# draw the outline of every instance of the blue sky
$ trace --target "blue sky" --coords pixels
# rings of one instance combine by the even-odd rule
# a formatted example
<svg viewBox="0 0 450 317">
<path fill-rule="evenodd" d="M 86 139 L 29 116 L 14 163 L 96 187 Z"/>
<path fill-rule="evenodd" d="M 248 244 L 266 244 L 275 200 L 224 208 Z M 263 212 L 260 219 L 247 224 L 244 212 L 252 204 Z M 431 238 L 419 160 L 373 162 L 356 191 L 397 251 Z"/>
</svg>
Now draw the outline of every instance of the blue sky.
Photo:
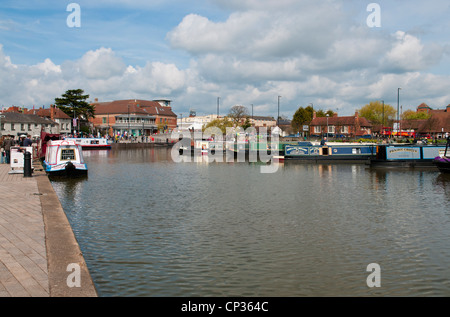
<svg viewBox="0 0 450 317">
<path fill-rule="evenodd" d="M 397 88 L 401 87 L 401 102 L 404 110 L 413 109 L 422 102 L 439 109 L 450 103 L 450 41 L 449 2 L 444 0 L 417 1 L 377 1 L 381 9 L 381 28 L 370 28 L 367 24 L 367 5 L 372 1 L 352 0 L 180 0 L 165 1 L 123 0 L 77 1 L 81 9 L 81 28 L 67 27 L 67 5 L 72 1 L 3 0 L 0 5 L 0 102 L 3 106 L 22 105 L 27 107 L 49 105 L 66 90 L 81 88 L 93 98 L 103 101 L 140 98 L 145 99 L 170 98 L 176 114 L 187 113 L 192 108 L 201 114 L 216 113 L 217 96 L 221 98 L 221 114 L 225 114 L 232 105 L 255 106 L 255 114 L 276 116 L 277 96 L 281 95 L 281 114 L 290 118 L 297 108 L 312 103 L 318 108 L 338 111 L 340 115 L 349 115 L 372 100 L 382 100 L 396 106 Z"/>
</svg>

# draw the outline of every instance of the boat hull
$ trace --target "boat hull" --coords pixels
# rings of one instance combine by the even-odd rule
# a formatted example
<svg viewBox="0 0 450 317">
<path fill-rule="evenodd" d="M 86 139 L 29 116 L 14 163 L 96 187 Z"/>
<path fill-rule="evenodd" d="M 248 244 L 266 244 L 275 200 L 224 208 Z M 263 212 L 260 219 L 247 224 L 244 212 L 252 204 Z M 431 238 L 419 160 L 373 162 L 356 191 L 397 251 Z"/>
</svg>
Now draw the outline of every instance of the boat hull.
<svg viewBox="0 0 450 317">
<path fill-rule="evenodd" d="M 437 157 L 433 160 L 433 164 L 438 168 L 441 173 L 450 173 L 450 158 L 444 157 Z"/>
<path fill-rule="evenodd" d="M 86 164 L 74 163 L 70 162 L 58 164 L 49 164 L 44 160 L 43 165 L 44 169 L 49 176 L 67 177 L 70 178 L 87 176 L 88 170 Z"/>
</svg>

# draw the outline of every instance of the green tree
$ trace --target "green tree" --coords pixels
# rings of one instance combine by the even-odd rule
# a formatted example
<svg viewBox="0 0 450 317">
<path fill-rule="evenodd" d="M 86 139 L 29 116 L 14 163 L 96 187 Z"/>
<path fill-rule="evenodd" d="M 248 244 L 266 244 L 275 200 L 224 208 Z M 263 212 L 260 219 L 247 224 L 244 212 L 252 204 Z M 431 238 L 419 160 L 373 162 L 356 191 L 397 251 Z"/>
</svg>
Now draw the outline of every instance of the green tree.
<svg viewBox="0 0 450 317">
<path fill-rule="evenodd" d="M 425 120 L 430 118 L 431 116 L 432 115 L 425 112 L 416 112 L 412 110 L 406 110 L 406 111 L 402 113 L 402 120 Z"/>
<path fill-rule="evenodd" d="M 308 123 L 312 120 L 313 116 L 313 109 L 310 105 L 305 108 L 301 107 L 300 106 L 294 114 L 293 118 L 291 122 L 291 125 L 295 133 L 299 132 L 301 128 L 303 125 Z"/>
<path fill-rule="evenodd" d="M 206 128 L 213 127 L 218 127 L 224 133 L 222 134 L 226 134 L 226 129 L 227 127 L 230 128 L 234 126 L 234 122 L 227 117 L 226 117 L 222 119 L 217 119 L 213 120 L 207 124 L 203 127 L 203 132 Z"/>
<path fill-rule="evenodd" d="M 62 96 L 62 98 L 55 98 L 55 102 L 56 106 L 69 116 L 72 118 L 80 118 L 87 121 L 90 118 L 95 118 L 95 106 L 91 105 L 86 101 L 89 97 L 89 95 L 83 95 L 84 91 L 81 89 L 77 89 L 75 90 L 67 90 Z"/>
<path fill-rule="evenodd" d="M 329 110 L 325 111 L 321 109 L 320 108 L 317 112 L 316 110 L 316 117 L 326 117 L 328 115 L 329 117 L 333 117 L 334 113 L 332 110 Z"/>
<path fill-rule="evenodd" d="M 359 115 L 366 118 L 374 124 L 383 124 L 383 115 L 384 117 L 384 125 L 389 125 L 395 119 L 396 111 L 391 105 L 387 104 L 383 106 L 382 102 L 378 101 L 372 101 L 368 104 L 367 104 L 359 110 Z"/>
</svg>

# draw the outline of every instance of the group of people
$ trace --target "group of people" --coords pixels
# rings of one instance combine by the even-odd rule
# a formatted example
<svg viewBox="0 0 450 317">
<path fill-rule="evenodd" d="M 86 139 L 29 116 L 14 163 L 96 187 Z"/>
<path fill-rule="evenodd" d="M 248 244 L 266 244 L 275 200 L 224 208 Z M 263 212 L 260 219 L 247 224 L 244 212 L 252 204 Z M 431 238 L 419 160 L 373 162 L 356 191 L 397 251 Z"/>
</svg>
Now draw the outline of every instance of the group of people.
<svg viewBox="0 0 450 317">
<path fill-rule="evenodd" d="M 8 135 L 6 135 L 3 139 L 1 143 L 1 149 L 2 149 L 1 153 L 3 160 L 6 164 L 10 164 L 10 160 L 11 154 L 10 156 L 11 147 L 16 146 L 27 147 L 32 146 L 32 141 L 30 137 L 30 135 L 24 136 L 22 136 L 17 140 L 14 139 L 14 136 Z"/>
</svg>

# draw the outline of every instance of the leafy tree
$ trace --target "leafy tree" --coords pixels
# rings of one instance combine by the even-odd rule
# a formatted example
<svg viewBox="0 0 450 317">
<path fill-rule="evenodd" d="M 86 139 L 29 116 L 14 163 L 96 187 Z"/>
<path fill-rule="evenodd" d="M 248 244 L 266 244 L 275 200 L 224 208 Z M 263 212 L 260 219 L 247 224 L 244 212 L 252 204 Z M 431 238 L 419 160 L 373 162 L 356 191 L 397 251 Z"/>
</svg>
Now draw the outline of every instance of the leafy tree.
<svg viewBox="0 0 450 317">
<path fill-rule="evenodd" d="M 384 113 L 384 124 L 391 122 L 395 119 L 396 111 L 391 105 L 387 104 L 384 105 L 384 111 L 382 102 L 378 101 L 372 101 L 368 104 L 367 104 L 359 110 L 359 115 L 366 118 L 374 124 L 383 124 L 383 111 Z"/>
<path fill-rule="evenodd" d="M 316 117 L 326 117 L 328 115 L 329 117 L 333 117 L 334 113 L 332 110 L 329 110 L 325 111 L 321 109 L 320 108 L 317 112 L 316 110 Z"/>
<path fill-rule="evenodd" d="M 425 112 L 416 112 L 412 110 L 406 110 L 402 115 L 402 120 L 425 120 L 430 118 L 431 116 L 432 115 Z"/>
<path fill-rule="evenodd" d="M 78 89 L 74 90 L 67 90 L 62 96 L 62 98 L 55 98 L 55 105 L 70 117 L 73 118 L 82 118 L 83 120 L 87 120 L 95 117 L 95 107 L 87 102 L 86 101 L 89 97 L 89 95 L 83 95 L 84 91 L 82 89 Z"/>
<path fill-rule="evenodd" d="M 310 105 L 305 108 L 301 107 L 300 106 L 294 114 L 293 118 L 291 122 L 291 125 L 294 131 L 295 132 L 299 132 L 299 131 L 303 125 L 308 123 L 312 120 L 313 116 L 313 109 Z"/>
<path fill-rule="evenodd" d="M 224 133 L 222 134 L 226 134 L 226 128 L 228 127 L 230 128 L 234 126 L 234 124 L 232 120 L 231 120 L 227 117 L 226 117 L 222 119 L 217 119 L 213 120 L 207 124 L 203 127 L 203 131 L 208 128 L 211 127 L 218 127 Z"/>
<path fill-rule="evenodd" d="M 248 110 L 245 106 L 239 105 L 234 105 L 230 110 L 230 112 L 228 116 L 236 125 L 241 125 L 241 121 L 245 118 L 248 117 Z"/>
</svg>

